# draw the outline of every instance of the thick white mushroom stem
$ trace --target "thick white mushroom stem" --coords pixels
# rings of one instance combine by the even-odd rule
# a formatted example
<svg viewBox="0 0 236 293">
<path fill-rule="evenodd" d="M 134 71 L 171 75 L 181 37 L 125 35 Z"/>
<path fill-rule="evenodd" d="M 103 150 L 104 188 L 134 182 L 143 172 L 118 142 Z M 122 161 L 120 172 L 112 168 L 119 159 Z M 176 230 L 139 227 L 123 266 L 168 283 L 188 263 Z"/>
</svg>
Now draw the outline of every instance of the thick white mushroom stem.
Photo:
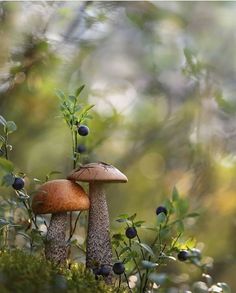
<svg viewBox="0 0 236 293">
<path fill-rule="evenodd" d="M 46 259 L 57 264 L 61 264 L 65 263 L 67 254 L 67 249 L 65 237 L 66 236 L 67 216 L 67 212 L 62 212 L 64 213 L 60 213 L 52 214 L 50 224 L 48 228 L 45 246 L 45 253 Z"/>
<path fill-rule="evenodd" d="M 109 216 L 107 204 L 106 199 L 105 192 L 103 188 L 103 183 L 94 182 L 89 185 L 90 208 L 89 213 L 88 232 L 87 241 L 86 264 L 87 268 L 91 269 L 95 269 L 100 268 L 101 265 L 105 265 L 110 267 L 111 271 L 110 275 L 105 278 L 106 283 L 111 283 L 112 269 L 112 250 L 110 238 L 109 225 Z"/>
</svg>

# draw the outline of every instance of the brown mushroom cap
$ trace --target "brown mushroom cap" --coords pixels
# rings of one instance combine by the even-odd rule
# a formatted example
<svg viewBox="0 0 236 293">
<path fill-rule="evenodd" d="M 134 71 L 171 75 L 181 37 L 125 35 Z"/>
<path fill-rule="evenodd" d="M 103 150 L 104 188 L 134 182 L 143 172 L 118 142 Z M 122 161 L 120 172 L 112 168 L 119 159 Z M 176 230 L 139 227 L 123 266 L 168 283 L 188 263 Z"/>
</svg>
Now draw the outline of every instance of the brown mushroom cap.
<svg viewBox="0 0 236 293">
<path fill-rule="evenodd" d="M 124 183 L 128 181 L 127 177 L 116 168 L 113 166 L 105 163 L 99 162 L 97 163 L 91 163 L 84 165 L 77 169 L 72 171 L 72 173 L 67 177 L 69 180 L 87 182 L 95 182 L 95 181 L 111 183 Z"/>
<path fill-rule="evenodd" d="M 35 214 L 43 214 L 52 213 L 50 214 L 72 211 L 84 210 L 89 209 L 90 202 L 88 197 L 83 188 L 79 185 L 69 180 L 62 179 L 55 180 L 49 181 L 40 186 L 37 192 L 33 198 L 32 205 L 32 209 Z"/>
</svg>

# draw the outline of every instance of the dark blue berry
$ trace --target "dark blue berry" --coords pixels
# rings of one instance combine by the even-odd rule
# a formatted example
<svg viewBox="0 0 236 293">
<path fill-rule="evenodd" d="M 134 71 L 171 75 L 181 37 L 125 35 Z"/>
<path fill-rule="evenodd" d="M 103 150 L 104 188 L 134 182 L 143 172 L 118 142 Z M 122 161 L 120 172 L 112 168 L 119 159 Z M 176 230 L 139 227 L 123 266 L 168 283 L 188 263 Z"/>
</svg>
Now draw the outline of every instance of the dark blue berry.
<svg viewBox="0 0 236 293">
<path fill-rule="evenodd" d="M 165 213 L 163 214 L 167 215 L 167 209 L 163 206 L 159 206 L 158 208 L 157 206 L 156 213 L 158 215 L 161 213 Z"/>
<path fill-rule="evenodd" d="M 18 177 L 16 177 L 13 184 L 12 183 L 12 187 L 16 190 L 21 190 L 24 186 L 24 180 L 22 178 Z"/>
<path fill-rule="evenodd" d="M 102 275 L 104 277 L 108 276 L 110 274 L 111 270 L 111 268 L 107 265 L 101 265 L 101 266 L 98 272 L 98 275 Z"/>
<path fill-rule="evenodd" d="M 86 152 L 86 148 L 83 144 L 79 144 L 77 148 L 77 152 L 79 153 L 83 153 Z"/>
<path fill-rule="evenodd" d="M 186 261 L 189 257 L 189 252 L 185 250 L 181 250 L 178 254 L 177 256 L 179 261 Z"/>
<path fill-rule="evenodd" d="M 95 268 L 94 267 L 93 272 L 95 276 L 96 281 L 98 278 L 99 272 L 99 268 Z"/>
<path fill-rule="evenodd" d="M 113 270 L 115 274 L 120 275 L 124 273 L 125 272 L 125 268 L 123 263 L 122 262 L 118 262 L 113 265 Z"/>
<path fill-rule="evenodd" d="M 4 152 L 1 148 L 0 151 L 0 157 L 4 156 Z"/>
<path fill-rule="evenodd" d="M 127 228 L 125 233 L 127 238 L 131 239 L 137 236 L 137 231 L 135 227 L 129 227 Z"/>
<path fill-rule="evenodd" d="M 85 125 L 81 125 L 78 127 L 78 131 L 79 135 L 83 136 L 87 136 L 89 133 L 89 128 Z"/>
</svg>

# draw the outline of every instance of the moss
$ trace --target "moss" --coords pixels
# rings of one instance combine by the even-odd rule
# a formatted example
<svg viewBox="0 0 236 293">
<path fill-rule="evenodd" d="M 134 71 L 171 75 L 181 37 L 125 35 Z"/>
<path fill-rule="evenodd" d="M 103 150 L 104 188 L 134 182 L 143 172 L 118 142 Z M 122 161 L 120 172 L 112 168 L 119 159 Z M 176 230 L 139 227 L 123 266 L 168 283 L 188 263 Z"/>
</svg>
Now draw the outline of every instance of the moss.
<svg viewBox="0 0 236 293">
<path fill-rule="evenodd" d="M 25 292 L 23 293 L 52 292 L 66 292 L 73 293 L 77 292 L 90 293 L 99 292 L 97 293 L 110 292 L 115 292 L 115 289 L 107 285 L 101 280 L 96 280 L 91 272 L 87 271 L 83 265 L 75 263 L 70 265 L 70 269 L 56 267 L 42 257 L 28 254 L 19 250 L 12 251 L 0 251 L 0 293 L 7 293 L 11 292 L 18 293 Z"/>
</svg>

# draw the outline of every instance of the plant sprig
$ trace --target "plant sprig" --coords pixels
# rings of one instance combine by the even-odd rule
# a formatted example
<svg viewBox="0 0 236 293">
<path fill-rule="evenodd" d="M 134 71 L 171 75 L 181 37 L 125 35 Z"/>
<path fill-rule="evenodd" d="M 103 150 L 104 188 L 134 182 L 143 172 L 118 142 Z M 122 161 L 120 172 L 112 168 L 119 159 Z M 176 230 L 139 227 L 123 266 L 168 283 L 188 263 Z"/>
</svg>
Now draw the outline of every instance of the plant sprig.
<svg viewBox="0 0 236 293">
<path fill-rule="evenodd" d="M 70 130 L 72 139 L 72 150 L 73 168 L 76 168 L 79 163 L 80 155 L 81 154 L 77 151 L 78 145 L 78 127 L 83 123 L 92 118 L 93 117 L 89 114 L 90 110 L 95 106 L 93 105 L 83 105 L 79 103 L 80 101 L 80 96 L 85 86 L 86 85 L 83 85 L 77 89 L 75 93 L 76 94 L 72 94 L 66 95 L 63 91 L 59 90 L 56 91 L 56 95 L 59 97 L 60 101 L 60 110 L 64 119 L 66 122 Z"/>
</svg>

